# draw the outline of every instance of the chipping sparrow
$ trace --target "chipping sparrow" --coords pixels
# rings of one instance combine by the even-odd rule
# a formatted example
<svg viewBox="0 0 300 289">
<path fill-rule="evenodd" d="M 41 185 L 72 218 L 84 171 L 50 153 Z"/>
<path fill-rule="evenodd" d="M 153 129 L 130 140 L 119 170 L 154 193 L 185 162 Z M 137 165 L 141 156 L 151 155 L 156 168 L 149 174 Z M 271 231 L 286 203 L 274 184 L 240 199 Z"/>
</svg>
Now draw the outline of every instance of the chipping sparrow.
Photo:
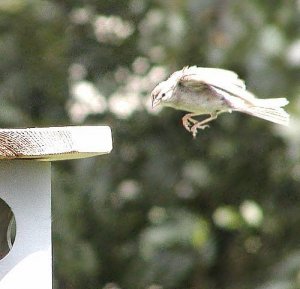
<svg viewBox="0 0 300 289">
<path fill-rule="evenodd" d="M 253 94 L 246 90 L 244 82 L 240 79 L 236 73 L 227 70 L 214 68 L 204 68 L 194 66 L 190 67 L 184 67 L 182 70 L 174 72 L 167 80 L 160 83 L 154 88 L 151 94 L 152 98 L 152 106 L 154 107 L 160 104 L 164 106 L 173 107 L 173 108 L 190 112 L 182 118 L 183 126 L 196 138 L 197 130 L 208 127 L 207 123 L 217 118 L 218 115 L 225 112 L 239 111 L 254 116 L 279 124 L 288 126 L 289 120 L 289 114 L 280 108 L 288 104 L 287 98 L 260 99 L 256 98 Z M 194 120 L 193 116 L 209 114 L 211 116 L 201 121 Z"/>
</svg>

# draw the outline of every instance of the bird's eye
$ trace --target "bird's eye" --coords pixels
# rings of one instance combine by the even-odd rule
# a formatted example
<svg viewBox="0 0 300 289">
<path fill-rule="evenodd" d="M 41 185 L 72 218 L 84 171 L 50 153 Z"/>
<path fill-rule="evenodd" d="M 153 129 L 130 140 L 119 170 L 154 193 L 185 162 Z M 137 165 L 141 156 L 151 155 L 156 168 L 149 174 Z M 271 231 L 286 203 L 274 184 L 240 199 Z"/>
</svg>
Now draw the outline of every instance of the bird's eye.
<svg viewBox="0 0 300 289">
<path fill-rule="evenodd" d="M 166 94 L 164 93 L 162 93 L 162 97 L 165 97 Z"/>
</svg>

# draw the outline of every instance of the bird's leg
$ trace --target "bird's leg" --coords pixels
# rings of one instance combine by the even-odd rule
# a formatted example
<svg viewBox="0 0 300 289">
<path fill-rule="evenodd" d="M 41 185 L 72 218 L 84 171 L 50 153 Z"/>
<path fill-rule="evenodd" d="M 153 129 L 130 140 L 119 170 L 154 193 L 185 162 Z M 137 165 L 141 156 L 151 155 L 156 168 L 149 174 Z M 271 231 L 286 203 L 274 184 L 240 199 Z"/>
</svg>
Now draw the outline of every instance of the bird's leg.
<svg viewBox="0 0 300 289">
<path fill-rule="evenodd" d="M 192 123 L 194 125 L 199 122 L 191 117 L 194 116 L 199 115 L 195 113 L 189 113 L 187 114 L 182 117 L 182 121 L 183 125 L 184 126 L 186 130 L 190 132 L 191 131 L 190 128 L 191 124 L 189 123 Z"/>
<path fill-rule="evenodd" d="M 198 122 L 194 123 L 194 124 L 190 129 L 189 131 L 192 132 L 194 138 L 196 137 L 197 133 L 197 129 L 204 129 L 210 126 L 208 125 L 207 124 L 207 123 L 217 118 L 218 114 L 219 113 L 214 113 L 210 115 L 210 117 L 200 122 Z"/>
</svg>

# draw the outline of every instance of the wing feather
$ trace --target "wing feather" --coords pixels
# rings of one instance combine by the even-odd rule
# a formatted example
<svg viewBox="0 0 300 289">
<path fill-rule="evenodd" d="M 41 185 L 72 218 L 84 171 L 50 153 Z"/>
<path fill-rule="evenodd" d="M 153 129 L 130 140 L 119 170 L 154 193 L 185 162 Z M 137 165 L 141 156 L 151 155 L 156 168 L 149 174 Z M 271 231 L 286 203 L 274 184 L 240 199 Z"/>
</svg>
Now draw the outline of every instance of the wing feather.
<svg viewBox="0 0 300 289">
<path fill-rule="evenodd" d="M 193 66 L 191 67 L 186 67 L 179 71 L 175 73 L 169 77 L 179 77 L 182 84 L 188 86 L 197 87 L 197 83 L 206 83 L 218 89 L 226 92 L 242 99 L 250 104 L 254 104 L 257 99 L 253 94 L 246 90 L 246 87 L 244 81 L 240 79 L 236 73 L 232 71 L 223 69 L 215 68 L 205 68 Z"/>
</svg>

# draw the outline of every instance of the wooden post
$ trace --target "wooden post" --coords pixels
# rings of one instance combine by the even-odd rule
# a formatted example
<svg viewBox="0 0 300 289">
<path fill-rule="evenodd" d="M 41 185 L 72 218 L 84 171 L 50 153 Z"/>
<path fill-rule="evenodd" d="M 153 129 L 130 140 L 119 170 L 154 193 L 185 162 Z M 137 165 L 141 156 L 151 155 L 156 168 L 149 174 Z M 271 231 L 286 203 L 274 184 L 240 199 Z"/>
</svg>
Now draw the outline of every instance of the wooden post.
<svg viewBox="0 0 300 289">
<path fill-rule="evenodd" d="M 109 153 L 112 148 L 111 132 L 109 127 L 90 126 L 84 127 L 34 128 L 28 129 L 0 129 L 0 178 L 0 196 L 10 207 L 15 215 L 16 223 L 16 237 L 12 249 L 0 262 L 0 289 L 52 289 L 52 258 L 51 235 L 51 161 L 89 157 Z"/>
</svg>

